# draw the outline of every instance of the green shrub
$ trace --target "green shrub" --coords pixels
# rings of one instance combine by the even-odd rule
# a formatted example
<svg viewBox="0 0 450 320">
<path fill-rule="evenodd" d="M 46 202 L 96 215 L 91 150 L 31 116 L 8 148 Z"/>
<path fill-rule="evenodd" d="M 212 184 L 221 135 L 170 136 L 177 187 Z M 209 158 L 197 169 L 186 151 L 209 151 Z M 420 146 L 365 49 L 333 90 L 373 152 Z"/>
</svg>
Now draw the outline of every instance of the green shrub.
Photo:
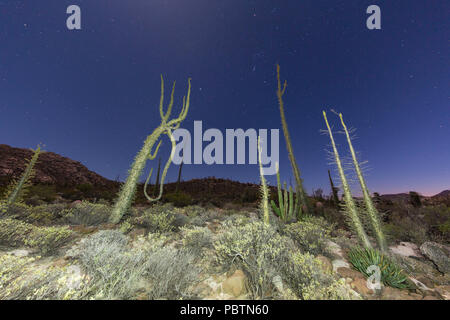
<svg viewBox="0 0 450 320">
<path fill-rule="evenodd" d="M 156 204 L 151 207 L 147 209 L 143 212 L 142 216 L 137 218 L 136 222 L 146 228 L 151 232 L 158 232 L 162 233 L 169 232 L 175 230 L 175 226 L 174 224 L 175 218 L 174 209 L 172 204 Z"/>
<path fill-rule="evenodd" d="M 411 284 L 401 268 L 393 261 L 386 256 L 382 254 L 377 250 L 371 249 L 354 247 L 348 254 L 349 260 L 355 269 L 361 272 L 367 277 L 371 276 L 373 272 L 368 272 L 368 267 L 374 265 L 380 268 L 381 275 L 381 280 L 385 285 L 400 289 L 411 288 Z"/>
<path fill-rule="evenodd" d="M 403 217 L 405 218 L 398 219 L 394 222 L 389 223 L 384 225 L 383 227 L 389 241 L 392 242 L 403 241 L 412 242 L 420 245 L 428 239 L 426 226 L 417 222 L 413 221 L 410 217 Z"/>
<path fill-rule="evenodd" d="M 165 195 L 164 196 L 164 200 L 168 202 L 173 204 L 176 207 L 184 207 L 192 204 L 192 199 L 190 195 L 182 192 L 176 192 L 174 193 L 169 193 Z"/>
<path fill-rule="evenodd" d="M 206 214 L 207 210 L 204 208 L 200 206 L 196 205 L 191 205 L 183 208 L 184 213 L 190 218 L 192 218 L 200 216 Z"/>
<path fill-rule="evenodd" d="M 308 253 L 294 252 L 289 258 L 288 262 L 280 266 L 280 271 L 284 280 L 294 294 L 304 300 L 343 300 L 352 299 L 352 297 L 345 286 L 345 281 L 336 281 L 332 275 L 322 272 L 321 262 Z"/>
<path fill-rule="evenodd" d="M 35 197 L 48 203 L 56 200 L 57 193 L 55 185 L 51 185 L 37 184 L 39 185 L 34 185 L 30 186 L 28 196 L 27 198 L 34 197 Z"/>
<path fill-rule="evenodd" d="M 299 246 L 303 252 L 309 252 L 315 255 L 322 253 L 325 248 L 325 241 L 329 238 L 330 234 L 330 230 L 328 226 L 326 226 L 324 222 L 317 218 L 306 218 L 299 222 L 287 225 L 284 230 L 287 236 L 294 240 L 295 243 L 299 245 Z"/>
<path fill-rule="evenodd" d="M 95 203 L 91 203 L 87 201 L 83 201 L 78 203 L 69 211 L 67 213 L 64 218 L 66 222 L 70 224 L 77 225 L 86 225 L 88 226 L 97 225 L 108 222 L 109 217 L 111 213 L 111 209 L 108 205 Z"/>
<path fill-rule="evenodd" d="M 71 238 L 72 232 L 66 227 L 37 227 L 21 221 L 7 218 L 8 219 L 0 219 L 0 243 L 10 246 L 16 247 L 19 246 L 26 246 L 38 249 L 38 250 L 44 254 L 50 253 L 64 244 Z"/>
</svg>

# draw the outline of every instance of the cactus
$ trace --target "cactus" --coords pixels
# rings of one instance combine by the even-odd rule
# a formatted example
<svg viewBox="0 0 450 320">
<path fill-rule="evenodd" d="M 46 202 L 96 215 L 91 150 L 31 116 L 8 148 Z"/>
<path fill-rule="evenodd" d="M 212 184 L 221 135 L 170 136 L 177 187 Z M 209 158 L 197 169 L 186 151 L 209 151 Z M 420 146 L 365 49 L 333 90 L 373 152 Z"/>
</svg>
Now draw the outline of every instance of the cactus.
<svg viewBox="0 0 450 320">
<path fill-rule="evenodd" d="M 330 126 L 329 125 L 325 111 L 323 111 L 323 115 L 328 131 L 332 146 L 336 164 L 338 169 L 339 174 L 342 184 L 344 194 L 345 208 L 344 212 L 345 212 L 348 218 L 348 222 L 350 227 L 355 231 L 359 239 L 363 244 L 367 248 L 372 248 L 367 235 L 361 222 L 359 218 L 357 208 L 354 200 L 351 193 L 350 188 L 345 175 L 337 149 Z"/>
<path fill-rule="evenodd" d="M 187 97 L 183 97 L 183 102 L 182 109 L 178 117 L 169 121 L 173 105 L 173 99 L 175 87 L 175 81 L 173 84 L 170 100 L 166 113 L 163 112 L 164 90 L 164 82 L 162 74 L 161 76 L 161 93 L 159 109 L 160 113 L 161 121 L 160 125 L 147 137 L 142 148 L 138 153 L 129 171 L 128 176 L 119 193 L 110 218 L 111 223 L 117 224 L 130 207 L 134 198 L 140 176 L 145 167 L 147 160 L 153 160 L 157 154 L 162 140 L 159 141 L 153 154 L 152 150 L 161 135 L 166 134 L 171 141 L 172 147 L 170 156 L 165 166 L 161 177 L 161 181 L 159 187 L 159 195 L 155 198 L 149 197 L 147 193 L 147 186 L 153 170 L 151 170 L 144 185 L 144 194 L 149 201 L 156 201 L 160 199 L 162 195 L 165 176 L 174 156 L 176 143 L 171 131 L 177 129 L 186 117 L 189 109 L 191 86 L 191 78 L 188 79 L 188 88 Z"/>
<path fill-rule="evenodd" d="M 332 192 L 333 197 L 333 201 L 334 201 L 336 206 L 338 206 L 340 203 L 338 195 L 338 188 L 334 186 L 334 185 L 330 172 L 330 170 L 328 170 L 328 175 Z"/>
<path fill-rule="evenodd" d="M 363 194 L 364 202 L 367 215 L 371 224 L 372 229 L 377 239 L 379 247 L 382 252 L 386 252 L 386 243 L 384 235 L 381 228 L 381 224 L 378 211 L 374 205 L 360 168 L 360 166 L 355 153 L 347 127 L 344 123 L 342 113 L 339 114 L 342 125 L 344 129 L 347 140 L 355 169 Z"/>
<path fill-rule="evenodd" d="M 262 149 L 260 143 L 260 138 L 258 135 L 258 156 L 260 173 L 261 183 L 261 193 L 262 197 L 260 206 L 263 213 L 263 220 L 265 225 L 269 225 L 269 201 L 268 203 L 269 196 L 269 192 L 263 172 L 262 162 L 261 157 Z"/>
<path fill-rule="evenodd" d="M 284 103 L 282 98 L 285 92 L 287 85 L 287 81 L 285 81 L 282 89 L 280 78 L 280 67 L 281 66 L 277 65 L 277 81 L 278 85 L 277 94 L 283 130 L 284 135 L 289 158 L 293 171 L 296 182 L 296 194 L 300 201 L 300 206 L 303 205 L 304 213 L 308 215 L 311 211 L 308 199 L 304 189 L 302 180 L 300 175 L 300 171 L 296 162 L 294 155 L 289 133 L 287 125 L 286 118 L 284 112 Z"/>
<path fill-rule="evenodd" d="M 296 196 L 294 204 L 294 194 L 293 190 L 291 186 L 289 188 L 289 192 L 288 194 L 286 183 L 284 183 L 284 196 L 283 194 L 283 190 L 281 186 L 279 170 L 278 163 L 276 163 L 277 179 L 278 199 L 279 207 L 272 199 L 271 204 L 272 208 L 275 213 L 282 221 L 287 222 L 291 221 L 294 218 L 295 210 L 302 210 L 298 204 L 298 199 Z"/>
<path fill-rule="evenodd" d="M 33 149 L 34 153 L 21 177 L 17 181 L 13 181 L 8 188 L 8 190 L 6 193 L 6 208 L 15 203 L 20 202 L 25 194 L 28 187 L 30 183 L 30 181 L 34 174 L 34 167 L 37 161 L 41 151 L 40 145 L 38 145 L 36 150 Z"/>
</svg>

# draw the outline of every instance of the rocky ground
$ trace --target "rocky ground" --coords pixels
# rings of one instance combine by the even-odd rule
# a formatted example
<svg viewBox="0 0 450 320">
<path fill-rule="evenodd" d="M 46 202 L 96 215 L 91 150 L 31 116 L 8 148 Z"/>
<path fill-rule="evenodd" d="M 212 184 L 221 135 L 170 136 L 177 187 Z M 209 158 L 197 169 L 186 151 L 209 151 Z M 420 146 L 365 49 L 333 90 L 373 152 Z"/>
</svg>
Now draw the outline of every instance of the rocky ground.
<svg viewBox="0 0 450 320">
<path fill-rule="evenodd" d="M 268 277 L 267 293 L 255 293 L 254 272 L 249 266 L 257 264 L 265 268 L 264 262 L 246 262 L 246 248 L 226 263 L 220 259 L 220 252 L 233 252 L 225 238 L 232 229 L 245 234 L 246 225 L 258 225 L 259 217 L 256 211 L 229 211 L 217 208 L 209 209 L 194 206 L 181 209 L 161 206 L 158 212 L 152 212 L 150 216 L 137 210 L 119 226 L 110 225 L 104 221 L 75 219 L 73 210 L 67 217 L 52 223 L 56 228 L 65 228 L 70 231 L 70 236 L 64 244 L 43 254 L 41 248 L 32 242 L 22 241 L 11 232 L 0 235 L 0 299 L 153 299 L 256 299 L 260 298 L 279 299 L 325 299 L 329 298 L 399 300 L 450 300 L 450 247 L 434 242 L 425 242 L 419 246 L 409 242 L 401 242 L 389 247 L 391 256 L 404 269 L 415 288 L 402 290 L 382 285 L 380 290 L 369 289 L 366 277 L 352 267 L 347 254 L 350 248 L 358 244 L 348 231 L 339 228 L 314 238 L 288 249 L 275 248 L 274 251 L 287 250 L 289 257 L 301 252 L 299 263 L 293 265 L 294 271 L 283 271 L 266 274 L 259 269 L 257 276 Z M 308 269 L 304 263 L 310 256 L 321 270 Z M 278 226 L 273 233 L 282 241 L 290 242 Z M 305 292 L 331 291 L 331 287 L 334 294 L 317 296 Z M 124 292 L 114 290 L 114 281 L 130 291 Z M 92 246 L 95 236 L 114 230 L 117 234 L 105 234 Z M 13 218 L 30 222 L 31 213 L 26 213 L 27 218 L 18 215 Z M 148 273 L 161 274 L 160 278 L 140 276 Z M 168 260 L 166 265 L 157 262 L 171 256 L 174 260 Z M 101 207 L 89 207 L 91 211 L 99 214 Z M 99 247 L 104 258 L 91 254 L 89 250 L 99 253 Z M 244 237 L 235 243 L 238 247 L 242 241 L 253 241 Z M 113 260 L 122 253 L 127 260 Z M 109 260 L 115 265 L 108 269 L 104 266 Z M 1 226 L 6 220 L 0 218 L 0 233 L 5 233 Z M 109 275 L 116 273 L 120 278 L 110 280 Z M 302 287 L 296 284 L 304 279 L 309 279 Z M 116 249 L 116 243 L 123 245 L 126 250 Z M 297 279 L 293 276 L 299 272 L 305 275 Z M 177 283 L 185 283 L 185 287 L 177 289 Z M 103 239 L 111 236 L 112 241 L 103 243 Z M 73 209 L 87 203 L 74 203 Z M 39 225 L 39 218 L 35 218 L 34 225 Z M 153 261 L 148 267 L 144 261 Z M 186 264 L 176 265 L 181 260 Z M 141 270 L 140 265 L 147 266 Z M 255 247 L 260 244 L 249 244 Z"/>
</svg>

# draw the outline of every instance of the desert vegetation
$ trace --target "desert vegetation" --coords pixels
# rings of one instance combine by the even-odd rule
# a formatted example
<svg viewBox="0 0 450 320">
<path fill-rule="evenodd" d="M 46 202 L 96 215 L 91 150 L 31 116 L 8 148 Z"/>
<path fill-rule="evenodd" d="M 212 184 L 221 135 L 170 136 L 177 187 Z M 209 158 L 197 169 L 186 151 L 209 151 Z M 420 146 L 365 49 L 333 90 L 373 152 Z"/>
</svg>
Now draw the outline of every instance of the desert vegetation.
<svg viewBox="0 0 450 320">
<path fill-rule="evenodd" d="M 450 299 L 449 229 L 450 217 L 449 204 L 444 201 L 432 202 L 422 201 L 420 195 L 411 193 L 405 202 L 394 202 L 369 191 L 342 114 L 339 117 L 363 197 L 359 199 L 353 196 L 327 115 L 323 114 L 340 182 L 336 187 L 329 172 L 332 193 L 326 197 L 319 189 L 310 197 L 305 191 L 290 140 L 282 98 L 286 90 L 286 83 L 282 87 L 278 65 L 277 70 L 278 89 L 277 93 L 283 129 L 296 186 L 282 185 L 277 164 L 277 187 L 269 187 L 262 173 L 261 148 L 258 140 L 260 185 L 245 184 L 214 178 L 181 182 L 181 166 L 176 184 L 165 184 L 164 180 L 172 158 L 174 143 L 172 133 L 186 117 L 189 108 L 190 84 L 178 118 L 169 120 L 174 102 L 174 83 L 167 111 L 163 112 L 164 84 L 161 76 L 160 124 L 147 139 L 132 164 L 126 182 L 97 187 L 87 184 L 57 188 L 47 185 L 30 185 L 30 178 L 41 151 L 38 147 L 20 179 L 9 181 L 0 203 L 0 299 L 301 299 Z M 161 174 L 158 167 L 156 183 L 150 186 L 151 171 L 145 183 L 138 183 L 147 161 L 156 158 L 163 134 L 168 136 L 172 144 L 172 152 Z M 373 287 L 373 277 L 378 271 L 379 280 Z M 338 190 L 344 192 L 339 200 Z"/>
</svg>

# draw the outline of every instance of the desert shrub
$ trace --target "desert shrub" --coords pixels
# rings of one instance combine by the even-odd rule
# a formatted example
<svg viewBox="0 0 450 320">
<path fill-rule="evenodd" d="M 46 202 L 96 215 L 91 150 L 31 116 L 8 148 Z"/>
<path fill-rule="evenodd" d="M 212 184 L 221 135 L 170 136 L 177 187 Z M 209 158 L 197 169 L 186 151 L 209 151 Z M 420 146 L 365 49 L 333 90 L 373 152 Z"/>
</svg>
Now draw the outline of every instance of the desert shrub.
<svg viewBox="0 0 450 320">
<path fill-rule="evenodd" d="M 35 197 L 48 203 L 56 200 L 57 193 L 56 192 L 56 187 L 57 186 L 53 185 L 35 184 L 37 185 L 31 185 L 29 188 L 29 192 L 27 198 Z"/>
<path fill-rule="evenodd" d="M 344 300 L 352 298 L 345 286 L 345 282 L 335 280 L 331 274 L 327 274 L 322 271 L 321 262 L 308 253 L 296 252 L 289 256 L 288 261 L 284 264 L 280 266 L 280 272 L 285 283 L 298 298 L 305 300 Z"/>
<path fill-rule="evenodd" d="M 151 286 L 149 292 L 149 299 L 188 299 L 193 297 L 190 293 L 190 288 L 198 282 L 199 276 L 201 269 L 195 263 L 195 255 L 187 250 L 178 250 L 170 246 L 165 246 L 151 252 L 145 265 L 147 274 L 151 282 Z"/>
<path fill-rule="evenodd" d="M 369 272 L 368 268 L 373 265 L 377 266 L 380 270 L 381 280 L 385 285 L 400 289 L 411 288 L 411 284 L 404 272 L 395 262 L 379 252 L 378 250 L 374 249 L 360 248 L 356 247 L 349 251 L 348 255 L 350 263 L 352 264 L 354 268 L 362 273 L 367 277 L 371 276 L 373 272 Z"/>
<path fill-rule="evenodd" d="M 11 204 L 8 207 L 5 202 L 0 202 L 0 213 L 11 218 L 20 219 L 24 219 L 29 215 L 31 207 L 23 203 L 19 202 Z"/>
<path fill-rule="evenodd" d="M 173 212 L 175 213 L 172 213 L 173 218 L 171 223 L 175 230 L 177 230 L 185 226 L 189 223 L 189 218 L 185 215 L 181 213 L 177 212 Z"/>
<path fill-rule="evenodd" d="M 133 229 L 133 225 L 131 224 L 129 220 L 125 220 L 127 221 L 122 222 L 119 229 L 122 233 L 126 234 L 132 230 Z"/>
<path fill-rule="evenodd" d="M 124 234 L 116 230 L 104 230 L 96 233 L 91 236 L 80 241 L 77 247 L 73 248 L 70 253 L 73 257 L 78 258 L 84 269 L 91 278 L 89 283 L 90 289 L 89 295 L 97 299 L 130 299 L 141 287 L 141 282 L 142 276 L 145 272 L 145 264 L 147 260 L 147 256 L 144 251 L 132 249 L 128 246 L 128 239 Z"/>
<path fill-rule="evenodd" d="M 200 215 L 192 218 L 189 223 L 190 225 L 202 227 L 206 225 L 206 223 L 209 219 L 210 218 L 206 215 Z"/>
<path fill-rule="evenodd" d="M 201 255 L 204 248 L 212 248 L 212 239 L 213 235 L 210 229 L 203 227 L 195 227 L 189 228 L 184 227 L 181 230 L 183 237 L 183 246 L 192 252 L 197 255 Z"/>
<path fill-rule="evenodd" d="M 28 211 L 28 216 L 24 219 L 28 222 L 32 223 L 36 223 L 46 225 L 53 223 L 59 219 L 65 214 L 67 206 L 64 204 L 46 204 L 30 207 Z"/>
<path fill-rule="evenodd" d="M 190 218 L 198 217 L 199 216 L 204 215 L 207 211 L 206 209 L 200 206 L 196 205 L 191 205 L 183 208 L 184 211 L 186 215 Z"/>
<path fill-rule="evenodd" d="M 296 223 L 290 224 L 285 226 L 284 232 L 300 247 L 303 252 L 309 252 L 315 255 L 322 253 L 325 248 L 325 241 L 329 238 L 330 234 L 330 230 L 328 226 L 321 219 L 315 218 L 308 218 Z"/>
<path fill-rule="evenodd" d="M 158 232 L 162 232 L 160 233 L 169 232 L 175 230 L 174 222 L 175 220 L 174 208 L 172 204 L 161 204 L 157 203 L 143 212 L 142 216 L 135 219 L 135 222 L 139 224 L 148 229 L 151 233 Z"/>
<path fill-rule="evenodd" d="M 18 246 L 27 246 L 38 249 L 41 253 L 46 254 L 50 253 L 64 244 L 71 238 L 72 232 L 66 227 L 39 227 L 17 220 L 8 218 L 0 220 L 0 243 L 15 247 Z"/>
<path fill-rule="evenodd" d="M 13 255 L 5 254 L 0 256 L 0 300 L 28 300 L 59 299 L 78 299 L 82 298 L 84 291 L 84 282 L 82 278 L 73 273 L 70 267 L 40 266 L 36 265 L 36 258 L 30 257 L 18 257 Z"/>
<path fill-rule="evenodd" d="M 253 298 L 270 298 L 276 297 L 274 280 L 279 276 L 296 298 L 305 299 L 339 299 L 348 298 L 347 290 L 341 284 L 336 282 L 332 275 L 324 274 L 318 260 L 308 253 L 304 254 L 297 251 L 293 242 L 290 238 L 280 235 L 273 226 L 268 226 L 259 220 L 247 224 L 228 228 L 222 233 L 214 244 L 217 255 L 217 260 L 221 265 L 229 266 L 233 263 L 244 270 L 248 278 L 248 286 Z"/>
<path fill-rule="evenodd" d="M 272 280 L 277 274 L 277 267 L 287 262 L 287 254 L 289 239 L 281 237 L 272 226 L 267 226 L 261 221 L 254 222 L 238 226 L 224 227 L 225 230 L 214 244 L 218 263 L 229 268 L 234 263 L 244 270 L 248 277 L 248 285 L 251 293 L 254 298 L 265 298 L 270 297 L 273 287 Z"/>
<path fill-rule="evenodd" d="M 249 223 L 250 222 L 250 218 L 246 216 L 239 214 L 233 214 L 231 215 L 225 216 L 224 223 L 225 228 L 235 226 L 241 226 Z"/>
<path fill-rule="evenodd" d="M 64 219 L 69 223 L 75 225 L 97 225 L 108 222 L 109 217 L 111 212 L 111 208 L 107 205 L 95 203 L 91 203 L 87 201 L 83 201 L 78 203 L 65 215 Z"/>
<path fill-rule="evenodd" d="M 409 217 L 405 217 L 398 219 L 394 222 L 389 223 L 384 225 L 383 228 L 389 242 L 403 241 L 412 242 L 420 245 L 428 239 L 426 226 L 415 221 Z"/>
<path fill-rule="evenodd" d="M 182 192 L 177 192 L 173 193 L 169 193 L 165 195 L 164 196 L 164 200 L 168 202 L 173 204 L 176 207 L 184 207 L 192 204 L 192 199 L 190 195 L 186 193 Z"/>
</svg>

